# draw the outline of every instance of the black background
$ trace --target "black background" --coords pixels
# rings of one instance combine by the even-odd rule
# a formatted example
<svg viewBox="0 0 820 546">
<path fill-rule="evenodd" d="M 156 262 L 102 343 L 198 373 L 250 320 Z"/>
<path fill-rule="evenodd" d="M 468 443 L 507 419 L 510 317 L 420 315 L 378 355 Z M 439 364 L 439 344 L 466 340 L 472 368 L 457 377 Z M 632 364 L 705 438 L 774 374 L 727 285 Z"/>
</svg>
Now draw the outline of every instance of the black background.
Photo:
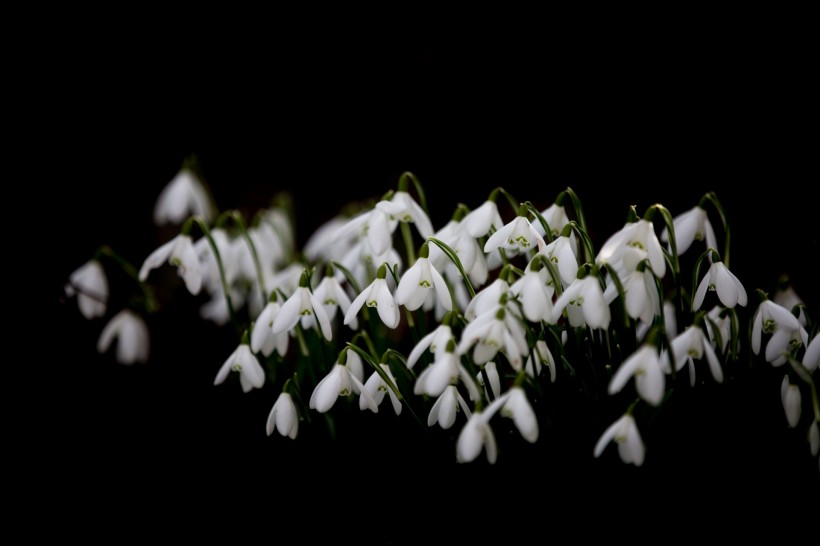
<svg viewBox="0 0 820 546">
<path fill-rule="evenodd" d="M 454 464 L 454 442 L 440 435 L 431 440 L 404 419 L 340 412 L 339 439 L 332 444 L 305 425 L 297 441 L 264 436 L 264 421 L 277 393 L 271 388 L 242 396 L 236 384 L 212 386 L 215 372 L 236 343 L 229 333 L 199 322 L 193 302 L 181 291 L 152 319 L 152 356 L 147 366 L 123 367 L 94 351 L 102 320 L 88 322 L 61 295 L 63 281 L 105 242 L 137 264 L 171 234 L 151 226 L 154 199 L 190 153 L 196 153 L 220 207 L 254 211 L 277 191 L 290 191 L 296 205 L 299 241 L 349 201 L 376 197 L 393 188 L 403 170 L 414 171 L 426 188 L 435 227 L 441 227 L 458 202 L 477 207 L 497 185 L 545 207 L 567 185 L 581 196 L 596 246 L 622 225 L 631 204 L 641 212 L 658 201 L 677 214 L 692 207 L 707 190 L 717 191 L 733 228 L 732 266 L 753 301 L 756 287 L 772 292 L 777 278 L 786 272 L 812 310 L 820 306 L 813 263 L 817 256 L 816 202 L 807 194 L 816 182 L 816 115 L 801 42 L 777 40 L 681 41 L 656 48 L 638 41 L 593 48 L 570 60 L 561 49 L 441 48 L 423 41 L 395 51 L 378 47 L 334 48 L 311 54 L 308 48 L 184 48 L 147 56 L 139 49 L 106 54 L 93 43 L 53 53 L 42 69 L 57 89 L 43 110 L 50 126 L 37 160 L 56 184 L 47 202 L 58 221 L 60 243 L 50 248 L 59 359 L 49 358 L 46 409 L 53 427 L 48 440 L 60 455 L 49 462 L 49 483 L 66 499 L 79 487 L 102 499 L 123 499 L 135 491 L 153 497 L 212 499 L 222 489 L 283 491 L 301 501 L 319 496 L 332 503 L 348 494 L 392 495 L 391 486 L 409 506 L 412 490 L 446 505 L 439 495 L 480 499 L 534 490 L 545 505 L 559 498 L 600 502 L 615 511 L 618 495 L 644 500 L 659 495 L 706 495 L 711 502 L 764 501 L 769 489 L 798 494 L 817 489 L 817 464 L 800 433 L 787 429 L 779 398 L 780 373 L 764 367 L 738 372 L 726 385 L 701 385 L 680 399 L 650 436 L 645 468 L 626 467 L 610 452 L 596 461 L 591 447 L 607 423 L 567 410 L 564 421 L 543 426 L 537 447 L 505 439 L 498 466 Z"/>
</svg>

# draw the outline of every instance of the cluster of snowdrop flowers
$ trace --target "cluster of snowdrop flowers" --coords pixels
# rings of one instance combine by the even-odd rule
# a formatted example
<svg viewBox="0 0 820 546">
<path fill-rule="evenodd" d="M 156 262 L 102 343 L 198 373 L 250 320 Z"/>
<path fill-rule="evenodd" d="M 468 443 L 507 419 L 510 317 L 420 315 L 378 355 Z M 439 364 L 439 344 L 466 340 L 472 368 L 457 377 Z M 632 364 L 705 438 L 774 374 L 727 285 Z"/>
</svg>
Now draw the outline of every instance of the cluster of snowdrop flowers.
<svg viewBox="0 0 820 546">
<path fill-rule="evenodd" d="M 97 349 L 108 352 L 116 340 L 116 359 L 123 364 L 148 361 L 149 335 L 142 316 L 157 309 L 151 286 L 154 269 L 175 267 L 187 293 L 208 295 L 199 312 L 201 319 L 236 327 L 237 347 L 213 364 L 215 385 L 236 381 L 244 392 L 272 397 L 265 430 L 295 440 L 309 412 L 328 413 L 342 403 L 369 412 L 392 411 L 396 416 L 453 435 L 456 461 L 467 463 L 483 457 L 492 464 L 501 456 L 496 431 L 514 432 L 519 441 L 536 443 L 545 424 L 538 411 L 561 385 L 604 402 L 605 412 L 616 415 L 589 450 L 596 458 L 615 451 L 624 462 L 641 466 L 647 457 L 641 428 L 649 426 L 647 416 L 663 408 L 673 387 L 695 389 L 706 381 L 722 383 L 745 352 L 784 370 L 780 390 L 786 426 L 804 431 L 811 455 L 820 453 L 820 405 L 816 386 L 820 344 L 817 323 L 792 289 L 779 290 L 771 300 L 761 291 L 752 310 L 748 291 L 729 266 L 730 233 L 723 207 L 711 192 L 694 207 L 675 216 L 659 203 L 640 216 L 634 208 L 626 212 L 626 223 L 595 251 L 578 194 L 567 187 L 544 209 L 516 199 L 498 187 L 473 211 L 459 204 L 450 219 L 437 231 L 428 215 L 423 187 L 412 173 L 403 173 L 397 188 L 351 217 L 339 215 L 318 228 L 297 252 L 290 208 L 278 205 L 258 212 L 250 221 L 237 211 L 217 213 L 207 190 L 193 170 L 185 167 L 159 195 L 154 220 L 180 225 L 180 232 L 151 252 L 137 269 L 106 246 L 70 276 L 65 288 L 87 320 L 106 316 L 109 287 L 102 262 L 126 269 L 138 288 L 133 309 L 119 310 L 102 330 Z M 720 218 L 721 245 L 709 215 Z"/>
</svg>

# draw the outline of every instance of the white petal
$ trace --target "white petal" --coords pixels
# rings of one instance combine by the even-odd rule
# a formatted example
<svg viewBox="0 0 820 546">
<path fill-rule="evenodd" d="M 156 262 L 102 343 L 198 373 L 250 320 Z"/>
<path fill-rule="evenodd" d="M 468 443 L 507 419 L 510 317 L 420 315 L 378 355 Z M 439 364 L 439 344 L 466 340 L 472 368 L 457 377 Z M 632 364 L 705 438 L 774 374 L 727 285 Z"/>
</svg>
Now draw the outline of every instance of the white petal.
<svg viewBox="0 0 820 546">
<path fill-rule="evenodd" d="M 803 360 L 803 364 L 806 369 L 810 371 L 814 371 L 820 362 L 820 335 L 816 335 L 808 345 Z"/>
<path fill-rule="evenodd" d="M 319 324 L 322 335 L 328 341 L 332 341 L 332 332 L 330 323 L 326 312 L 322 302 L 311 293 L 308 291 L 311 304 L 315 316 Z"/>
<path fill-rule="evenodd" d="M 301 317 L 300 313 L 302 308 L 302 291 L 308 289 L 300 286 L 282 305 L 277 314 L 273 324 L 272 330 L 274 334 L 279 334 L 283 332 L 289 332 L 299 321 Z"/>
<path fill-rule="evenodd" d="M 339 395 L 342 378 L 340 368 L 344 367 L 336 364 L 331 372 L 317 384 L 311 396 L 309 403 L 309 407 L 316 410 L 320 413 L 327 412 L 334 404 Z"/>
<path fill-rule="evenodd" d="M 641 364 L 641 360 L 646 350 L 655 350 L 652 348 L 644 347 L 639 350 L 622 363 L 613 376 L 608 387 L 608 393 L 611 395 L 621 391 L 622 389 L 638 369 Z"/>
<path fill-rule="evenodd" d="M 424 352 L 429 349 L 438 330 L 434 330 L 419 340 L 419 341 L 408 356 L 406 364 L 409 369 L 413 368 L 415 364 Z"/>
<path fill-rule="evenodd" d="M 393 329 L 398 326 L 400 319 L 400 313 L 393 297 L 385 281 L 383 281 L 377 286 L 376 300 L 378 313 L 381 319 L 387 327 Z"/>
<path fill-rule="evenodd" d="M 707 291 L 712 281 L 711 277 L 716 264 L 712 264 L 709 271 L 705 277 L 701 281 L 696 291 L 695 297 L 693 301 L 693 311 L 700 309 L 705 297 Z"/>
<path fill-rule="evenodd" d="M 240 347 L 237 347 L 226 360 L 220 368 L 214 382 L 214 385 L 218 385 L 224 382 L 231 370 L 234 364 L 238 360 Z"/>
<path fill-rule="evenodd" d="M 436 290 L 439 303 L 448 311 L 452 311 L 452 299 L 446 283 L 440 273 L 436 269 L 431 267 L 431 273 L 434 285 Z"/>
<path fill-rule="evenodd" d="M 160 266 L 166 262 L 170 256 L 179 235 L 173 239 L 167 242 L 158 248 L 147 257 L 140 269 L 139 278 L 142 282 L 146 280 L 150 271 Z"/>
<path fill-rule="evenodd" d="M 483 249 L 485 253 L 490 253 L 496 250 L 501 246 L 505 244 L 508 238 L 513 232 L 515 225 L 512 221 L 492 234 L 486 242 Z"/>
<path fill-rule="evenodd" d="M 610 425 L 601 436 L 595 446 L 593 454 L 596 458 L 600 456 L 605 448 L 613 439 L 622 422 L 623 417 L 622 417 Z"/>
</svg>

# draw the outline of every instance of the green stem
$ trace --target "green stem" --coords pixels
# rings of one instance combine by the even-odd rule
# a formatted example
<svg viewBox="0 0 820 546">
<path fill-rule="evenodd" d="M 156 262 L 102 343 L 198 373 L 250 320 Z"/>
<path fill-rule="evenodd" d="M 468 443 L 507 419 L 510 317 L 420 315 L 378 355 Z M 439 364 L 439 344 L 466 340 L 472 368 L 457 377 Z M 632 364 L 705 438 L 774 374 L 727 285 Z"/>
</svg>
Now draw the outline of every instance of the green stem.
<svg viewBox="0 0 820 546">
<path fill-rule="evenodd" d="M 809 387 L 812 398 L 812 406 L 815 418 L 816 421 L 820 421 L 820 397 L 819 399 L 816 386 L 811 374 L 805 369 L 803 365 L 790 355 L 786 355 L 788 361 L 791 367 L 801 380 L 803 380 Z"/>
<path fill-rule="evenodd" d="M 407 258 L 407 264 L 408 268 L 414 264 L 416 260 L 415 255 L 414 245 L 413 244 L 412 235 L 409 224 L 406 222 L 401 222 L 400 227 L 406 252 Z"/>
<path fill-rule="evenodd" d="M 729 268 L 730 246 L 730 242 L 731 240 L 729 223 L 727 217 L 723 208 L 715 193 L 716 192 L 708 192 L 701 200 L 702 205 L 705 201 L 711 202 L 717 211 L 721 219 L 723 225 L 725 236 L 725 246 L 723 254 L 723 261 Z"/>
<path fill-rule="evenodd" d="M 223 216 L 228 215 L 234 222 L 238 228 L 241 235 L 245 240 L 251 253 L 256 273 L 262 299 L 262 305 L 265 306 L 268 300 L 263 272 L 255 245 L 252 240 L 249 234 L 242 214 L 237 209 L 223 213 Z"/>
<path fill-rule="evenodd" d="M 476 293 L 460 260 L 456 253 L 444 242 L 434 237 L 428 237 L 427 240 L 437 245 L 456 266 L 469 292 L 471 299 L 475 297 Z"/>
<path fill-rule="evenodd" d="M 206 221 L 201 216 L 192 216 L 186 223 L 192 222 L 198 226 L 208 241 L 215 258 L 220 276 L 223 291 L 226 301 L 230 319 L 233 324 L 239 329 L 239 325 L 233 304 L 230 294 L 223 263 L 219 250 L 208 226 Z M 264 301 L 263 307 L 268 302 Z M 186 226 L 184 223 L 183 232 Z"/>
<path fill-rule="evenodd" d="M 157 304 L 149 287 L 139 279 L 139 274 L 137 269 L 128 261 L 116 252 L 108 245 L 104 245 L 99 248 L 95 254 L 95 258 L 105 256 L 111 259 L 120 266 L 123 270 L 139 287 L 143 295 L 145 306 L 146 313 L 153 313 L 157 308 Z"/>
</svg>

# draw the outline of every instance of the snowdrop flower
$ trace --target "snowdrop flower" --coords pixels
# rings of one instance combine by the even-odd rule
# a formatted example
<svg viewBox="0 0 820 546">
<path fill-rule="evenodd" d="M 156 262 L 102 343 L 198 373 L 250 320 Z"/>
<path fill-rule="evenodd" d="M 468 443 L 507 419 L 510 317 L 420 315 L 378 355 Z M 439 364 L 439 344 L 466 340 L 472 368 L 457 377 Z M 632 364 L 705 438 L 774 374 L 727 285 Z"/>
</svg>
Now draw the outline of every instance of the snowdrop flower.
<svg viewBox="0 0 820 546">
<path fill-rule="evenodd" d="M 108 296 L 108 285 L 104 270 L 98 260 L 91 259 L 72 273 L 69 278 L 69 282 L 65 286 L 65 292 L 69 297 L 77 295 L 77 302 L 79 310 L 86 319 L 90 319 L 103 316 L 106 311 Z"/>
<path fill-rule="evenodd" d="M 183 279 L 187 288 L 192 295 L 198 294 L 202 284 L 202 269 L 194 249 L 191 237 L 185 234 L 180 234 L 158 248 L 146 258 L 139 272 L 139 279 L 145 282 L 150 271 L 160 266 L 166 262 L 178 268 L 178 273 Z"/>
<path fill-rule="evenodd" d="M 706 315 L 707 320 L 705 322 L 706 329 L 712 342 L 713 347 L 718 348 L 718 340 L 720 351 L 725 351 L 731 336 L 731 320 L 728 315 L 720 316 L 723 308 L 716 306 Z M 667 334 L 671 339 L 675 336 Z"/>
<path fill-rule="evenodd" d="M 517 429 L 524 439 L 531 443 L 537 441 L 539 434 L 539 429 L 536 417 L 523 389 L 519 386 L 515 386 L 509 390 L 509 396 L 501 411 L 502 416 L 512 418 Z"/>
<path fill-rule="evenodd" d="M 396 303 L 403 305 L 410 311 L 415 311 L 430 298 L 436 296 L 447 311 L 452 310 L 452 302 L 449 290 L 442 276 L 430 262 L 429 257 L 429 243 L 425 242 L 421 248 L 420 255 L 414 265 L 404 273 L 399 282 L 396 292 L 395 299 Z"/>
<path fill-rule="evenodd" d="M 435 361 L 421 372 L 417 378 L 414 387 L 414 394 L 425 394 L 429 396 L 437 397 L 441 395 L 448 385 L 455 384 L 460 378 L 469 391 L 471 401 L 479 398 L 480 394 L 473 378 L 460 362 L 458 356 L 455 352 L 455 344 L 452 340 L 448 342 L 445 352 L 441 356 L 437 356 Z"/>
<path fill-rule="evenodd" d="M 392 243 L 392 234 L 396 229 L 398 222 L 390 219 L 386 213 L 377 207 L 358 215 L 349 220 L 334 233 L 331 239 L 331 243 L 348 240 L 351 236 L 356 236 L 367 244 L 370 251 L 375 254 L 382 254 L 388 250 Z"/>
<path fill-rule="evenodd" d="M 354 299 L 345 315 L 344 324 L 348 325 L 352 323 L 360 309 L 365 305 L 371 308 L 375 307 L 383 323 L 389 328 L 393 329 L 398 326 L 400 319 L 399 311 L 393 296 L 391 293 L 386 281 L 386 264 L 382 264 L 377 271 L 376 279 L 367 287 Z"/>
<path fill-rule="evenodd" d="M 442 429 L 448 429 L 454 424 L 457 412 L 463 411 L 469 421 L 472 414 L 469 409 L 465 400 L 454 385 L 449 385 L 433 405 L 428 416 L 427 425 L 431 427 L 438 422 Z"/>
<path fill-rule="evenodd" d="M 802 362 L 804 367 L 812 373 L 817 368 L 820 363 L 820 335 L 816 335 L 807 346 Z"/>
<path fill-rule="evenodd" d="M 278 334 L 273 334 L 273 325 L 281 309 L 278 301 L 278 297 L 274 291 L 270 300 L 255 321 L 251 337 L 251 348 L 253 352 L 260 352 L 265 356 L 270 356 L 274 348 L 281 357 L 286 355 L 289 343 L 289 335 L 286 331 Z"/>
<path fill-rule="evenodd" d="M 183 168 L 177 174 L 165 187 L 161 192 L 157 200 L 154 210 L 154 220 L 157 225 L 169 223 L 179 224 L 190 215 L 198 215 L 203 217 L 206 222 L 210 222 L 214 216 L 214 209 L 207 191 L 201 182 L 191 170 Z"/>
<path fill-rule="evenodd" d="M 504 225 L 495 202 L 488 199 L 478 208 L 470 212 L 462 219 L 461 224 L 466 232 L 473 238 L 479 238 L 487 235 L 491 228 L 497 230 L 501 229 Z"/>
<path fill-rule="evenodd" d="M 713 348 L 706 337 L 702 328 L 694 324 L 671 341 L 671 350 L 674 357 L 676 371 L 682 369 L 684 364 L 688 364 L 691 385 L 695 386 L 695 371 L 693 359 L 702 359 L 705 354 L 712 376 L 717 383 L 723 383 L 723 375 L 721 367 Z M 671 369 L 668 352 L 664 349 L 659 361 L 663 369 L 667 371 Z"/>
<path fill-rule="evenodd" d="M 327 273 L 312 294 L 323 304 L 328 319 L 332 321 L 340 308 L 342 314 L 346 314 L 351 304 L 351 301 L 346 292 L 341 286 L 338 279 L 334 276 L 333 267 L 329 265 Z M 358 321 L 354 316 L 349 325 L 354 330 L 358 329 Z"/>
<path fill-rule="evenodd" d="M 810 451 L 813 456 L 817 456 L 820 451 L 820 421 L 815 420 L 810 427 L 808 436 L 809 436 Z"/>
<path fill-rule="evenodd" d="M 763 300 L 757 310 L 753 321 L 752 332 L 752 348 L 755 355 L 760 353 L 762 333 L 773 334 L 767 345 L 765 353 L 766 360 L 776 366 L 780 366 L 786 362 L 786 354 L 790 352 L 792 348 L 808 342 L 808 334 L 795 316 L 791 312 L 770 300 Z"/>
<path fill-rule="evenodd" d="M 378 405 L 369 392 L 364 387 L 360 380 L 356 377 L 346 365 L 348 349 L 344 349 L 340 354 L 339 358 L 329 374 L 324 377 L 316 386 L 309 401 L 309 407 L 321 413 L 327 412 L 335 403 L 339 396 L 347 396 L 351 394 L 360 394 L 360 409 L 368 408 L 376 414 L 378 411 Z"/>
<path fill-rule="evenodd" d="M 624 304 L 628 315 L 632 318 L 651 325 L 655 316 L 660 316 L 661 308 L 654 276 L 651 269 L 640 267 L 630 272 L 622 280 L 625 299 Z M 610 303 L 618 297 L 617 287 L 612 279 L 608 278 L 609 283 L 604 293 L 605 302 Z"/>
<path fill-rule="evenodd" d="M 788 310 L 793 311 L 796 306 L 799 310 L 797 319 L 804 328 L 807 324 L 807 319 L 805 311 L 805 306 L 803 301 L 790 284 L 785 284 L 789 281 L 785 278 L 781 278 L 778 283 L 778 287 L 775 292 L 773 299 L 774 302 Z"/>
<path fill-rule="evenodd" d="M 634 223 L 630 223 L 609 238 L 602 247 L 596 259 L 596 263 L 606 263 L 616 268 L 620 273 L 635 270 L 638 263 L 644 259 L 648 259 L 652 271 L 661 279 L 666 273 L 666 264 L 661 246 L 654 231 L 654 225 L 646 220 L 639 220 Z"/>
<path fill-rule="evenodd" d="M 545 248 L 546 244 L 542 236 L 524 215 L 519 215 L 513 220 L 499 229 L 490 236 L 486 242 L 484 248 L 484 253 L 491 253 L 501 248 L 508 252 L 509 257 L 531 250 L 535 250 Z"/>
<path fill-rule="evenodd" d="M 699 206 L 695 207 L 679 215 L 673 219 L 673 225 L 677 248 L 677 254 L 681 255 L 686 252 L 695 239 L 701 241 L 705 239 L 707 248 L 712 248 L 717 249 L 717 240 L 712 226 L 708 218 L 707 211 Z M 661 239 L 665 242 L 669 242 L 669 235 L 667 229 L 663 228 L 661 235 Z"/>
<path fill-rule="evenodd" d="M 208 238 L 203 236 L 193 244 L 195 253 L 200 263 L 200 269 L 202 273 L 202 283 L 205 289 L 211 294 L 222 291 L 222 280 L 216 256 Z M 238 277 L 239 271 L 234 254 L 236 248 L 223 228 L 214 227 L 210 233 L 219 254 L 223 267 L 226 284 L 230 287 Z"/>
<path fill-rule="evenodd" d="M 560 234 L 563 228 L 570 222 L 564 207 L 554 203 L 549 207 L 540 213 L 550 229 L 551 233 L 554 239 Z M 535 228 L 541 235 L 545 235 L 544 229 L 539 220 L 533 223 Z"/>
<path fill-rule="evenodd" d="M 781 399 L 787 420 L 790 428 L 795 428 L 799 422 L 801 414 L 801 393 L 798 386 L 790 383 L 788 374 L 786 374 L 781 384 Z"/>
<path fill-rule="evenodd" d="M 611 318 L 609 307 L 606 302 L 597 275 L 588 275 L 581 279 L 575 279 L 556 301 L 553 310 L 552 324 L 557 322 L 566 307 L 571 327 L 579 327 L 585 323 L 591 328 L 608 328 Z"/>
<path fill-rule="evenodd" d="M 265 372 L 252 352 L 246 341 L 243 341 L 226 360 L 221 367 L 214 381 L 214 385 L 222 384 L 227 378 L 230 371 L 239 372 L 239 379 L 243 392 L 247 393 L 253 388 L 263 388 L 265 381 Z"/>
<path fill-rule="evenodd" d="M 471 282 L 475 285 L 482 285 L 486 282 L 488 274 L 487 261 L 481 248 L 476 239 L 470 236 L 461 223 L 451 219 L 443 228 L 434 234 L 435 238 L 440 240 L 449 246 L 458 257 Z M 456 266 L 437 245 L 432 245 L 429 250 L 431 264 L 443 274 L 447 273 L 450 279 L 460 279 L 461 275 Z"/>
<path fill-rule="evenodd" d="M 539 339 L 535 345 L 532 352 L 528 357 L 525 366 L 525 371 L 529 377 L 535 377 L 539 375 L 545 363 L 550 370 L 550 381 L 554 384 L 556 377 L 556 368 L 554 359 L 545 341 Z"/>
<path fill-rule="evenodd" d="M 501 385 L 499 373 L 495 362 L 491 361 L 480 367 L 487 375 L 489 382 L 489 386 L 485 384 L 484 375 L 481 371 L 478 372 L 476 378 L 480 386 L 484 388 L 486 397 L 489 399 L 494 399 L 500 397 Z M 491 392 L 493 396 L 489 396 Z"/>
<path fill-rule="evenodd" d="M 376 208 L 386 214 L 390 220 L 413 223 L 421 237 L 425 239 L 433 234 L 433 229 L 431 221 L 420 205 L 415 201 L 409 193 L 400 190 L 395 192 L 389 201 L 383 200 L 376 204 Z"/>
<path fill-rule="evenodd" d="M 499 306 L 495 311 L 488 311 L 466 326 L 462 333 L 462 337 L 458 347 L 458 354 L 463 355 L 471 348 L 473 348 L 472 358 L 476 364 L 483 364 L 493 359 L 499 351 L 503 349 L 507 358 L 515 369 L 520 369 L 522 365 L 522 359 L 529 352 L 523 326 L 515 316 L 505 307 Z"/>
<path fill-rule="evenodd" d="M 653 345 L 645 344 L 623 362 L 611 379 L 608 389 L 609 394 L 614 394 L 620 391 L 631 377 L 635 378 L 636 390 L 642 399 L 655 406 L 659 405 L 663 397 L 665 385 L 664 374 L 661 367 L 657 348 Z"/>
<path fill-rule="evenodd" d="M 113 340 L 117 338 L 117 345 L 116 358 L 118 362 L 128 365 L 138 362 L 144 363 L 148 361 L 149 349 L 149 335 L 147 326 L 141 317 L 129 310 L 122 310 L 109 321 L 103 330 L 98 341 L 97 348 L 98 352 L 103 353 L 108 350 Z"/>
<path fill-rule="evenodd" d="M 618 451 L 620 457 L 624 463 L 640 466 L 643 464 L 645 455 L 645 448 L 634 419 L 630 414 L 625 414 L 606 429 L 596 444 L 593 455 L 597 458 L 602 454 L 606 446 L 613 440 L 618 444 Z"/>
<path fill-rule="evenodd" d="M 473 321 L 477 317 L 496 307 L 501 298 L 510 291 L 510 286 L 507 281 L 503 270 L 497 279 L 477 293 L 470 302 L 467 307 L 464 314 L 465 318 L 469 321 Z"/>
<path fill-rule="evenodd" d="M 346 225 L 349 220 L 337 215 L 323 224 L 311 234 L 304 246 L 303 251 L 304 255 L 312 263 L 323 261 L 327 262 L 338 261 L 348 253 L 353 244 L 353 236 L 343 237 L 337 237 L 336 235 L 341 228 Z"/>
<path fill-rule="evenodd" d="M 525 274 L 510 287 L 511 292 L 516 295 L 521 302 L 524 316 L 530 321 L 537 323 L 544 321 L 550 323 L 553 318 L 553 304 L 552 300 L 554 293 L 547 270 L 536 256 L 526 270 Z"/>
<path fill-rule="evenodd" d="M 401 413 L 402 407 L 401 403 L 393 390 L 384 380 L 379 373 L 374 371 L 373 373 L 364 385 L 364 389 L 375 402 L 376 406 L 380 406 L 386 394 L 388 394 L 396 416 Z M 387 364 L 381 362 L 380 366 L 392 383 L 397 386 L 396 380 Z M 360 409 L 365 410 L 369 405 L 369 401 L 363 395 L 360 399 Z"/>
<path fill-rule="evenodd" d="M 221 326 L 226 324 L 230 318 L 230 315 L 226 297 L 223 291 L 220 289 L 213 292 L 210 300 L 202 305 L 199 312 L 201 318 L 212 321 L 216 324 Z M 229 289 L 231 301 L 235 309 L 241 308 L 245 301 L 245 293 L 241 291 L 235 286 L 231 286 Z"/>
<path fill-rule="evenodd" d="M 272 409 L 269 414 L 266 425 L 266 430 L 268 437 L 277 429 L 282 436 L 286 436 L 294 440 L 298 433 L 298 428 L 299 420 L 297 411 L 291 395 L 286 392 L 282 392 L 277 399 Z"/>
<path fill-rule="evenodd" d="M 493 415 L 508 401 L 509 393 L 493 401 L 484 411 L 477 411 L 471 415 L 468 421 L 459 434 L 456 447 L 456 458 L 459 463 L 470 462 L 476 459 L 483 449 L 490 464 L 494 464 L 497 459 L 497 444 L 489 422 Z"/>
<path fill-rule="evenodd" d="M 435 355 L 436 360 L 445 352 L 448 342 L 454 337 L 451 328 L 447 323 L 442 323 L 434 330 L 420 339 L 409 355 L 406 364 L 409 369 L 412 369 L 421 356 L 427 350 Z"/>
<path fill-rule="evenodd" d="M 693 311 L 700 309 L 707 291 L 716 291 L 719 299 L 725 307 L 732 308 L 738 305 L 745 306 L 747 302 L 747 295 L 745 289 L 735 275 L 721 262 L 714 262 L 699 285 L 696 292 L 693 304 Z"/>
<path fill-rule="evenodd" d="M 575 280 L 578 268 L 577 258 L 573 249 L 572 241 L 569 237 L 559 236 L 541 250 L 539 252 L 548 258 L 555 267 L 561 279 L 563 286 L 567 286 Z"/>
<path fill-rule="evenodd" d="M 329 320 L 321 301 L 311 292 L 308 286 L 307 273 L 303 272 L 300 281 L 300 285 L 281 307 L 273 323 L 273 334 L 279 334 L 290 331 L 301 320 L 302 327 L 306 329 L 316 326 L 317 322 L 322 335 L 329 341 L 333 338 Z"/>
</svg>

